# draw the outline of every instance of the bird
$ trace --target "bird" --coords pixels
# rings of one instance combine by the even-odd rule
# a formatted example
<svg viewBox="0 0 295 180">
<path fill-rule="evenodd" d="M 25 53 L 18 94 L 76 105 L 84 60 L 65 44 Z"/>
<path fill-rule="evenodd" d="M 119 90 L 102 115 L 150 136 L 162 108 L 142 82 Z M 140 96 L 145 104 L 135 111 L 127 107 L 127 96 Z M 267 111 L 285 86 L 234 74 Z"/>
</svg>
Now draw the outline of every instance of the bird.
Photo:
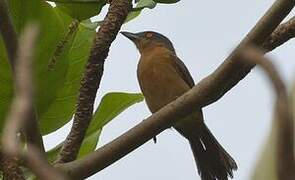
<svg viewBox="0 0 295 180">
<path fill-rule="evenodd" d="M 158 32 L 150 31 L 146 31 L 135 33 L 124 31 L 120 32 L 135 44 L 140 54 L 140 59 L 137 68 L 137 76 L 140 88 L 144 96 L 147 105 L 152 114 L 154 113 L 163 107 L 191 89 L 195 84 L 193 79 L 187 68 L 177 55 L 174 47 L 171 41 L 166 37 Z M 210 131 L 204 122 L 202 110 L 201 108 L 184 118 L 177 121 L 173 126 L 180 134 L 188 140 L 195 160 L 198 172 L 202 180 L 228 180 L 229 177 L 233 179 L 233 171 L 238 169 L 235 161 L 219 143 Z"/>
</svg>

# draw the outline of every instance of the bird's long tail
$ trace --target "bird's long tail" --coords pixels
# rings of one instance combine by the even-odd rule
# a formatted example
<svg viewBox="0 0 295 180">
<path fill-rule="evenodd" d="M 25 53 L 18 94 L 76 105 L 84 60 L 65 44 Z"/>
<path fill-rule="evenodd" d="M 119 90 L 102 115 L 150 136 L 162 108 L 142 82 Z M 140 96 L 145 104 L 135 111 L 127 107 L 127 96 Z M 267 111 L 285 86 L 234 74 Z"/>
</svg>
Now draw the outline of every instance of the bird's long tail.
<svg viewBox="0 0 295 180">
<path fill-rule="evenodd" d="M 197 165 L 198 171 L 202 179 L 203 180 L 227 180 L 229 175 L 229 177 L 233 178 L 233 170 L 237 170 L 237 166 L 234 160 L 225 150 L 218 142 L 210 131 L 204 123 L 201 123 L 204 125 L 200 129 L 201 132 L 198 132 L 198 138 L 194 137 L 193 139 L 192 137 L 188 139 L 190 143 L 194 156 Z"/>
</svg>

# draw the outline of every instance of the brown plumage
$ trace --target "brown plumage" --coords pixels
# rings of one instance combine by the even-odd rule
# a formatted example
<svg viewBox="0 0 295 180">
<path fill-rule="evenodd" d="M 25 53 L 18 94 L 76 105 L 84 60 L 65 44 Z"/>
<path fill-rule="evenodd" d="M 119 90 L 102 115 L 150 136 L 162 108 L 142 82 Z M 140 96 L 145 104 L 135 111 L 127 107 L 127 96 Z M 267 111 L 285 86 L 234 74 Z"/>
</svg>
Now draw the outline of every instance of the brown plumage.
<svg viewBox="0 0 295 180">
<path fill-rule="evenodd" d="M 154 113 L 164 106 L 191 89 L 194 85 L 193 79 L 182 61 L 177 56 L 173 46 L 169 39 L 158 33 L 150 31 L 135 34 L 127 32 L 122 32 L 122 34 L 134 42 L 141 54 L 140 60 L 138 65 L 137 74 L 140 87 L 145 97 L 146 102 L 151 112 Z M 198 172 L 203 180 L 227 180 L 228 176 L 233 177 L 233 173 L 232 171 L 237 169 L 237 166 L 233 158 L 225 151 L 212 134 L 204 123 L 203 118 L 202 110 L 200 110 L 179 121 L 174 126 L 175 129 L 189 141 L 196 163 L 198 170 Z"/>
</svg>

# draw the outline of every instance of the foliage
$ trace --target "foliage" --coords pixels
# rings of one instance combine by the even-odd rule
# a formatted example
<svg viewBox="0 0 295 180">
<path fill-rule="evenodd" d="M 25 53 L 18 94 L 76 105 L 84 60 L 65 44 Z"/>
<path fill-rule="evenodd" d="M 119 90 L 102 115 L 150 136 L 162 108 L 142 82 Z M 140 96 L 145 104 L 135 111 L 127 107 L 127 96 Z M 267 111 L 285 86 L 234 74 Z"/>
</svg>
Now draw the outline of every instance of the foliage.
<svg viewBox="0 0 295 180">
<path fill-rule="evenodd" d="M 113 119 L 119 114 L 127 108 L 132 105 L 143 100 L 143 96 L 140 94 L 127 93 L 113 92 L 114 93 L 109 93 L 104 96 L 101 101 L 100 104 L 95 112 L 92 120 L 88 130 L 86 134 L 86 138 L 84 140 L 81 148 L 79 154 L 79 158 L 95 150 L 99 137 L 103 127 L 109 122 Z M 62 145 L 62 143 L 51 149 L 47 154 L 47 158 L 52 162 L 54 161 Z"/>
<path fill-rule="evenodd" d="M 106 4 L 106 0 L 50 0 L 56 3 L 56 7 L 52 6 L 44 0 L 11 0 L 7 1 L 12 20 L 19 36 L 27 24 L 34 23 L 38 25 L 40 32 L 34 56 L 34 70 L 33 74 L 34 80 L 35 97 L 34 104 L 40 130 L 43 136 L 59 129 L 72 119 L 75 110 L 75 106 L 80 86 L 80 82 L 84 69 L 85 64 L 88 58 L 97 27 L 101 23 L 89 21 L 91 17 L 98 15 Z M 102 99 L 99 106 L 95 112 L 90 127 L 87 132 L 79 153 L 79 158 L 95 150 L 97 144 L 103 127 L 127 108 L 143 100 L 143 96 L 137 93 L 133 93 L 113 92 L 114 93 L 107 93 Z M 13 95 L 13 82 L 12 73 L 3 41 L 0 35 L 0 127 L 2 129 Z M 167 1 L 140 0 L 136 3 L 136 7 L 129 15 L 126 22 L 130 21 L 138 16 L 144 8 L 154 8 L 157 3 L 171 3 L 173 0 Z M 60 150 L 61 144 L 47 153 L 48 159 L 52 161 L 56 158 L 57 152 Z M 69 26 L 78 20 L 78 25 L 74 27 Z M 53 67 L 49 66 L 54 61 Z M 30 173 L 26 175 L 30 177 Z"/>
</svg>

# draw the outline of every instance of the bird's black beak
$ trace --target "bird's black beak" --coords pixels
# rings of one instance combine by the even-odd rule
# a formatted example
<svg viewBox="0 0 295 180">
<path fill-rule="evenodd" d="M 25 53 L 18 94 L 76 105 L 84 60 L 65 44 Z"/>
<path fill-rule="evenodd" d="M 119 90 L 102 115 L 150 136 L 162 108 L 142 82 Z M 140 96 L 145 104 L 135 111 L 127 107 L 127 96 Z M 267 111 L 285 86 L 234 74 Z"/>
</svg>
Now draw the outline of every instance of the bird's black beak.
<svg viewBox="0 0 295 180">
<path fill-rule="evenodd" d="M 123 31 L 120 33 L 129 39 L 136 44 L 140 39 L 140 37 L 136 34 L 124 31 Z"/>
</svg>

